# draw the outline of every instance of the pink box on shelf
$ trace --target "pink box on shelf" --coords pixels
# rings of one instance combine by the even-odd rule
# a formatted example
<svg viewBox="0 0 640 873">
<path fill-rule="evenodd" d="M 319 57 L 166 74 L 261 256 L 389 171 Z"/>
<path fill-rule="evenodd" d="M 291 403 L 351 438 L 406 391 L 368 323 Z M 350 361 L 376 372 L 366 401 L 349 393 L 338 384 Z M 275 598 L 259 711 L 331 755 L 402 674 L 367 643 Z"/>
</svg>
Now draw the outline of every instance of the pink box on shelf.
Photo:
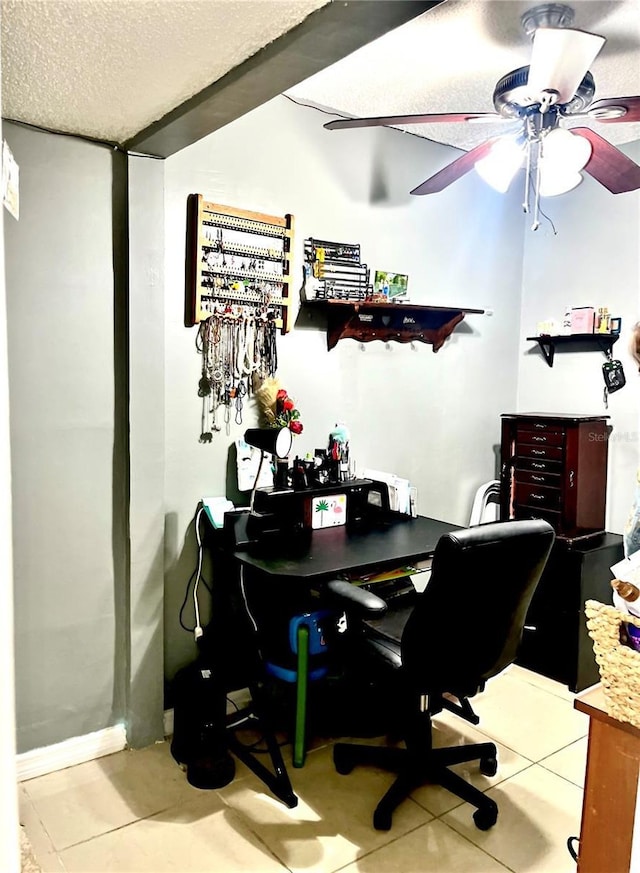
<svg viewBox="0 0 640 873">
<path fill-rule="evenodd" d="M 571 310 L 570 323 L 570 330 L 571 334 L 594 333 L 595 310 L 594 307 L 576 307 Z"/>
</svg>

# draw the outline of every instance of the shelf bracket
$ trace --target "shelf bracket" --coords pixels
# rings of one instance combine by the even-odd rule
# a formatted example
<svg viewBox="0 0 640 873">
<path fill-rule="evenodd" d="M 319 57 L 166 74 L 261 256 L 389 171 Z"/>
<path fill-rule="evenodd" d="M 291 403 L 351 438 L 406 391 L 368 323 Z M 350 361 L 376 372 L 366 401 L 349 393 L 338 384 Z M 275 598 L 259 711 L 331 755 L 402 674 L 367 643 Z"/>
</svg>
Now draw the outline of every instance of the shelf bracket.
<svg viewBox="0 0 640 873">
<path fill-rule="evenodd" d="M 553 367 L 554 358 L 555 352 L 555 344 L 550 341 L 545 342 L 543 339 L 539 339 L 538 342 L 540 348 L 547 363 L 549 367 Z"/>
<path fill-rule="evenodd" d="M 613 343 L 611 337 L 607 337 L 603 336 L 598 338 L 598 345 L 600 349 L 607 359 L 611 359 L 612 355 L 612 347 Z"/>
</svg>

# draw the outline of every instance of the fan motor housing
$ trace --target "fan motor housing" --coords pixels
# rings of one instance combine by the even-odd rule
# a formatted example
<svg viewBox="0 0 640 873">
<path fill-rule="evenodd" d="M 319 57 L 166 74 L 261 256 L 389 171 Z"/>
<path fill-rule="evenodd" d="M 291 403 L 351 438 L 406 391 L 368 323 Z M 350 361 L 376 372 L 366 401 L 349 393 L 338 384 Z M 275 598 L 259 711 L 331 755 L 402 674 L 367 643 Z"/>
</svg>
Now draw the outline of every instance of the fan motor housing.
<svg viewBox="0 0 640 873">
<path fill-rule="evenodd" d="M 539 105 L 538 101 L 529 92 L 527 87 L 529 71 L 529 66 L 524 66 L 508 73 L 499 80 L 494 88 L 493 99 L 494 107 L 499 114 L 508 118 L 522 117 L 530 107 Z M 591 73 L 587 72 L 571 100 L 564 104 L 556 104 L 562 115 L 568 115 L 584 111 L 592 102 L 595 92 L 595 83 Z"/>
</svg>

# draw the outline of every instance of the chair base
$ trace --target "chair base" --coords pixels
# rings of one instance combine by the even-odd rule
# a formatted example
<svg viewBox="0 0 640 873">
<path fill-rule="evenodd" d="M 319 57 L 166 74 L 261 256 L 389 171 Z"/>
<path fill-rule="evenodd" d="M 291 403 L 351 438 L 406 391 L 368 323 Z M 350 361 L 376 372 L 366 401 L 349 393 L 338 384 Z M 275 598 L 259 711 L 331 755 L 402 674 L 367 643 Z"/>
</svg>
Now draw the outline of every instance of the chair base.
<svg viewBox="0 0 640 873">
<path fill-rule="evenodd" d="M 376 830 L 387 830 L 391 828 L 393 811 L 417 788 L 424 784 L 440 784 L 452 793 L 476 807 L 474 822 L 480 830 L 487 830 L 496 823 L 498 815 L 498 805 L 482 792 L 448 769 L 452 765 L 479 759 L 480 770 L 484 775 L 493 776 L 497 771 L 497 751 L 494 743 L 484 743 L 442 748 L 415 752 L 408 749 L 337 743 L 334 747 L 334 764 L 338 773 L 346 775 L 357 765 L 375 765 L 399 774 L 376 808 L 373 817 L 373 825 Z"/>
</svg>

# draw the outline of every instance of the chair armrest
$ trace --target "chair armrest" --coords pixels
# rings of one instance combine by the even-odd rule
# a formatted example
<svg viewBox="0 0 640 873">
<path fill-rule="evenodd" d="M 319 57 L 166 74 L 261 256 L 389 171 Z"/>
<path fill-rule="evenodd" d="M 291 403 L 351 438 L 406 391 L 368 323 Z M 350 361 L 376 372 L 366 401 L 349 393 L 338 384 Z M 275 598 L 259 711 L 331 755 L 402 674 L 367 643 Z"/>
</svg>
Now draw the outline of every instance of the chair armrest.
<svg viewBox="0 0 640 873">
<path fill-rule="evenodd" d="M 326 585 L 327 599 L 344 609 L 362 617 L 375 617 L 383 615 L 387 610 L 387 603 L 376 595 L 345 580 L 330 580 Z"/>
</svg>

